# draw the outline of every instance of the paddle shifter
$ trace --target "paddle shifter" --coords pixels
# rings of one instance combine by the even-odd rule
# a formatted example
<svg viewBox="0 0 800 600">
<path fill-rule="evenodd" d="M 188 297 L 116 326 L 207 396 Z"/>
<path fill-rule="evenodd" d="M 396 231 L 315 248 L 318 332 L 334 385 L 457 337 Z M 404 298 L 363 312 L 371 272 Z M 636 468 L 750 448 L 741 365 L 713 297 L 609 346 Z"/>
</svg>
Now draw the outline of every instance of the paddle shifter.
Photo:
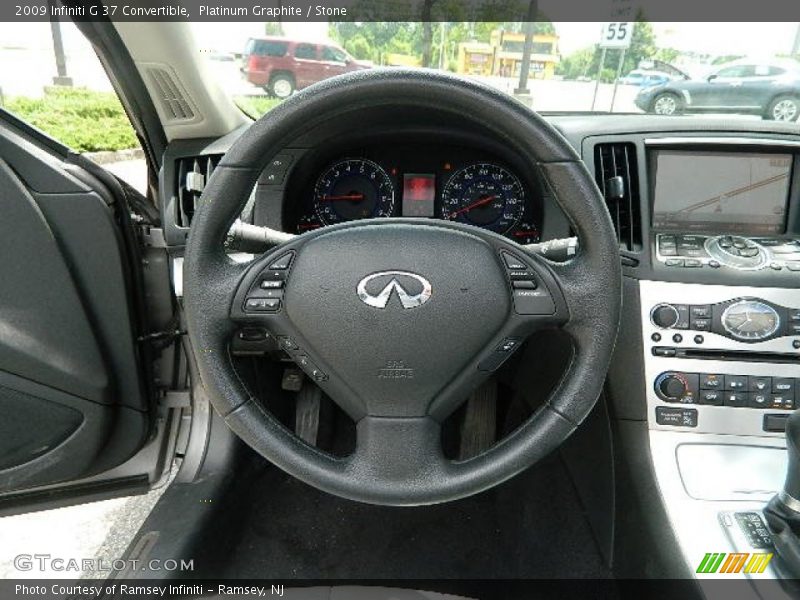
<svg viewBox="0 0 800 600">
<path fill-rule="evenodd" d="M 789 572 L 790 577 L 800 577 L 800 411 L 794 411 L 787 420 L 786 427 L 786 440 L 788 456 L 787 474 L 783 489 L 768 504 L 763 512 L 772 535 L 774 546 L 783 563 Z"/>
</svg>

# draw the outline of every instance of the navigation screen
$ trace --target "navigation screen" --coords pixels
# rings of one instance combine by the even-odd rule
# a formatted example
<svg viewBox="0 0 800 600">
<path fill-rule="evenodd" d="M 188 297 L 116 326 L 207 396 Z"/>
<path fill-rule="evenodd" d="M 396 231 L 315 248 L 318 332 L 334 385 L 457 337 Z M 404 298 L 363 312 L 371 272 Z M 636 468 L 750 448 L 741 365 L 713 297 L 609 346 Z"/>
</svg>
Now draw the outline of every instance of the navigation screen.
<svg viewBox="0 0 800 600">
<path fill-rule="evenodd" d="M 722 233 L 760 234 L 784 232 L 792 158 L 790 154 L 659 150 L 656 154 L 654 162 L 655 171 L 652 175 L 655 182 L 653 220 L 653 228 Z"/>
</svg>

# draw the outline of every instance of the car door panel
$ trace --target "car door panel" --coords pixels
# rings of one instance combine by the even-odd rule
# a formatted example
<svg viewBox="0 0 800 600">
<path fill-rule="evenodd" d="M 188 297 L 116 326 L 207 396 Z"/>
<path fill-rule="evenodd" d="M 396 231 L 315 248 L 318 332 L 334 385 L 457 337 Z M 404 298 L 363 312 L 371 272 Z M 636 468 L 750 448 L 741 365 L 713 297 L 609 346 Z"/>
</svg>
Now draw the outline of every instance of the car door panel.
<svg viewBox="0 0 800 600">
<path fill-rule="evenodd" d="M 115 197 L 99 180 L 53 153 L 0 114 L 0 201 L 3 217 L 0 222 L 0 394 L 0 489 L 0 501 L 8 494 L 36 486 L 76 480 L 122 464 L 143 447 L 152 423 L 150 402 L 137 355 L 129 274 L 131 264 L 122 241 L 114 207 Z"/>
</svg>

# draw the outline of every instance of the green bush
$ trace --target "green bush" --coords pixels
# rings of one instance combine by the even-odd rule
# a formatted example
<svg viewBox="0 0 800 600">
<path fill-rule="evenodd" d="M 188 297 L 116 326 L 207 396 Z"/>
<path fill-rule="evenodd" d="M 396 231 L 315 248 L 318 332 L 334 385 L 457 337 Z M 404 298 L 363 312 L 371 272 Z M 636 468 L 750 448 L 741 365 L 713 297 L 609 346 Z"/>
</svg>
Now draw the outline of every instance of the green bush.
<svg viewBox="0 0 800 600">
<path fill-rule="evenodd" d="M 252 118 L 257 119 L 264 114 L 276 106 L 281 103 L 281 99 L 275 98 L 271 98 L 267 96 L 235 96 L 233 99 L 235 104 L 244 112 Z"/>
<path fill-rule="evenodd" d="M 139 147 L 139 142 L 117 96 L 111 92 L 97 92 L 82 88 L 49 87 L 41 98 L 12 97 L 7 100 L 4 108 L 77 152 L 113 151 Z M 279 99 L 262 96 L 239 96 L 234 99 L 239 108 L 254 118 L 258 118 L 280 103 Z"/>
<path fill-rule="evenodd" d="M 80 88 L 67 88 L 53 87 L 46 89 L 42 98 L 12 97 L 7 101 L 5 108 L 23 120 L 40 129 L 57 140 L 78 152 L 89 152 L 135 148 L 140 144 L 117 96 L 111 92 L 98 92 Z"/>
</svg>

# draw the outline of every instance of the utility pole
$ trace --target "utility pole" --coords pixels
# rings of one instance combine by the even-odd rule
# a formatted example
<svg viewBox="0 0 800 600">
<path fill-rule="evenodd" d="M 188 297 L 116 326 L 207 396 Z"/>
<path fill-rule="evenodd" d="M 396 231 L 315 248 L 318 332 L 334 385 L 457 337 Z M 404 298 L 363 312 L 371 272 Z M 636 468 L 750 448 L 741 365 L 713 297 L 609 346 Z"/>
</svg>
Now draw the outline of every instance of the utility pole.
<svg viewBox="0 0 800 600">
<path fill-rule="evenodd" d="M 73 84 L 72 78 L 68 77 L 66 66 L 66 58 L 64 52 L 63 43 L 60 26 L 60 23 L 57 18 L 53 18 L 50 22 L 54 53 L 56 64 L 57 74 L 53 79 L 53 84 L 57 86 L 64 86 L 71 87 Z M 54 6 L 54 0 L 50 0 L 50 5 Z"/>
<path fill-rule="evenodd" d="M 518 87 L 514 91 L 515 96 L 531 105 L 532 99 L 530 91 L 528 88 L 528 81 L 530 66 L 530 58 L 536 21 L 538 14 L 538 0 L 530 0 L 525 26 L 525 38 L 523 50 L 519 83 Z"/>
</svg>

